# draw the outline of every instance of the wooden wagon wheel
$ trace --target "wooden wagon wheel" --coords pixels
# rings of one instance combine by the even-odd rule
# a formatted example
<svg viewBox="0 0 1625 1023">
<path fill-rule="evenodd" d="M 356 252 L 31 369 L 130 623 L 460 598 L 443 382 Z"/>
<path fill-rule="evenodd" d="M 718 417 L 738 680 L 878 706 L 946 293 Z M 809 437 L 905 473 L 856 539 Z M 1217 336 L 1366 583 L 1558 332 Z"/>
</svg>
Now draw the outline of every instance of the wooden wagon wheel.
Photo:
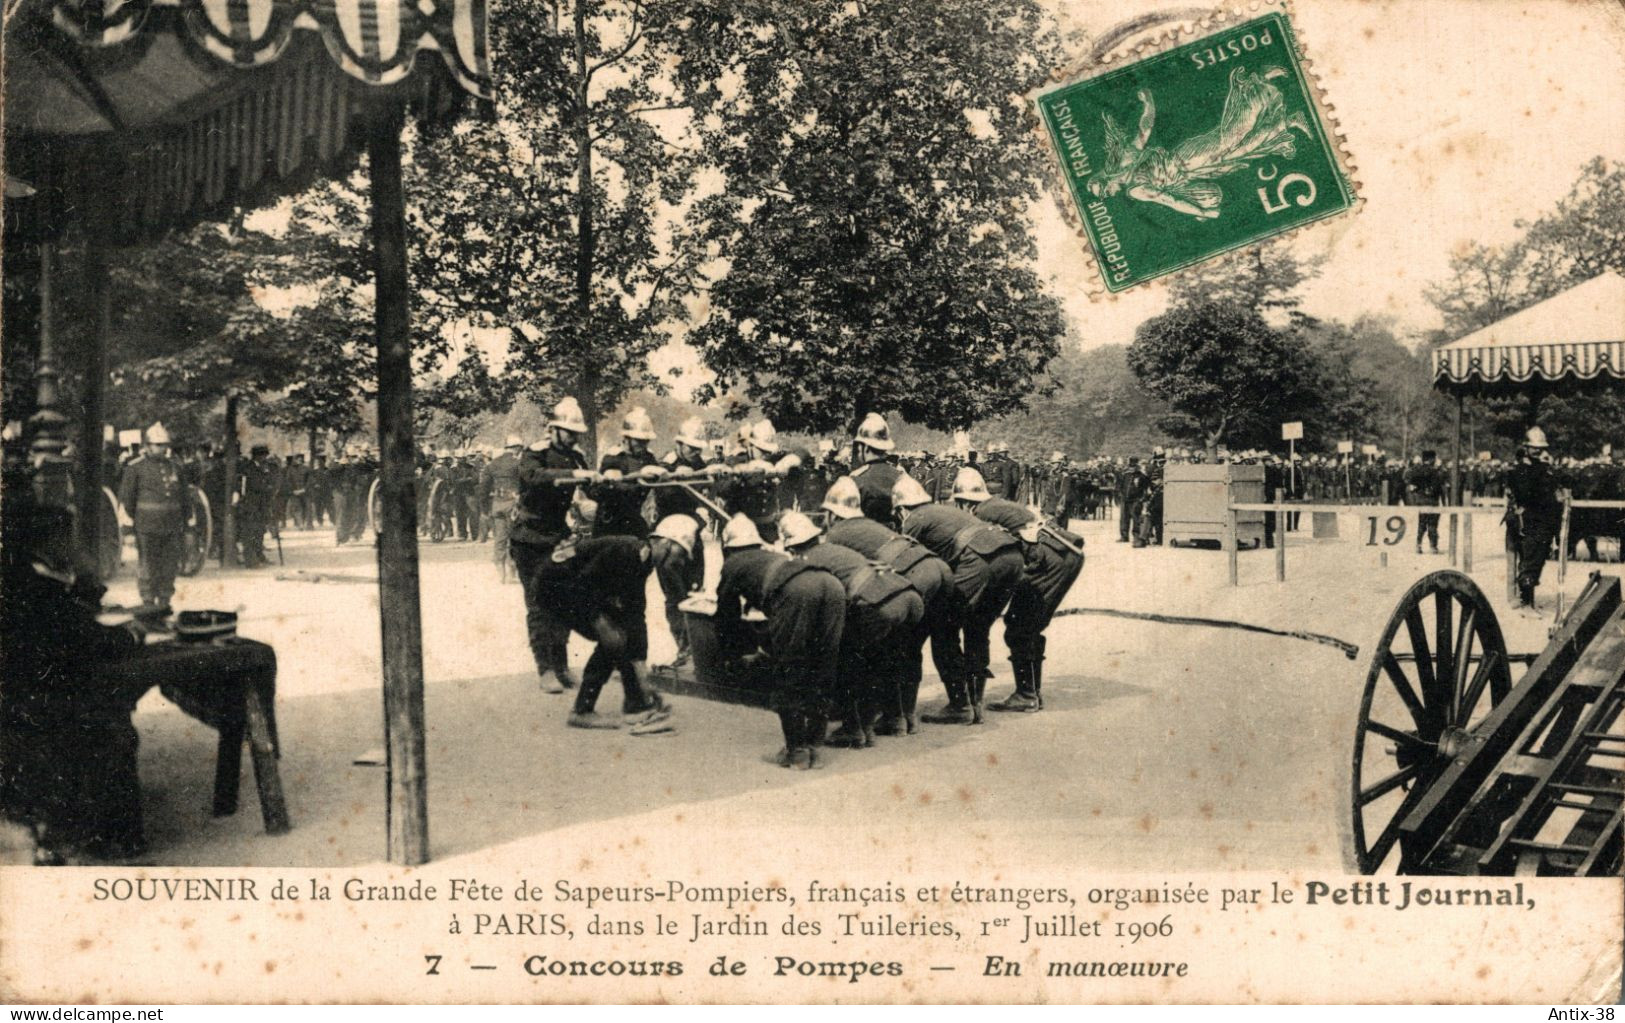
<svg viewBox="0 0 1625 1023">
<path fill-rule="evenodd" d="M 1426 575 L 1406 592 L 1371 649 L 1350 760 L 1345 763 L 1350 812 L 1343 822 L 1344 846 L 1352 868 L 1364 874 L 1376 873 L 1394 855 L 1402 821 L 1469 739 L 1472 728 L 1512 687 L 1505 642 L 1494 613 L 1482 591 L 1466 575 L 1448 570 Z"/>
<path fill-rule="evenodd" d="M 192 486 L 188 491 L 189 516 L 183 537 L 182 560 L 178 574 L 187 577 L 194 576 L 203 568 L 211 548 L 213 528 L 211 507 L 207 497 L 202 490 Z"/>
<path fill-rule="evenodd" d="M 107 503 L 103 510 L 103 519 L 97 532 L 98 546 L 96 553 L 98 576 L 104 582 L 115 577 L 121 569 L 123 558 L 123 528 L 119 519 L 123 510 L 112 489 L 104 486 L 102 490 Z"/>
<path fill-rule="evenodd" d="M 445 489 L 443 480 L 437 479 L 432 482 L 426 504 L 429 540 L 438 543 L 445 540 L 448 532 L 447 525 L 443 520 L 441 505 L 445 502 Z"/>
<path fill-rule="evenodd" d="M 381 480 L 376 477 L 371 482 L 368 490 L 367 507 L 368 524 L 375 536 L 379 535 L 381 531 L 381 517 L 382 519 L 380 488 Z"/>
</svg>

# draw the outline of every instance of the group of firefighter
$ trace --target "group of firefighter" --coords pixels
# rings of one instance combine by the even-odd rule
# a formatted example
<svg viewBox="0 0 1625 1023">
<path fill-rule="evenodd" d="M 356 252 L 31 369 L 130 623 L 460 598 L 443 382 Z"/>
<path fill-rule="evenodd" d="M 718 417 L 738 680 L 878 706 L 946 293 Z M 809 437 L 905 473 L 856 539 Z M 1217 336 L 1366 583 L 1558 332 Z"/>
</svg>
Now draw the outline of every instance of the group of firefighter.
<svg viewBox="0 0 1625 1023">
<path fill-rule="evenodd" d="M 673 730 L 670 706 L 649 684 L 646 585 L 651 571 L 659 580 L 679 669 L 692 657 L 684 605 L 705 589 L 705 523 L 720 522 L 722 559 L 711 620 L 727 672 L 766 671 L 786 742 L 777 759 L 784 767 L 815 768 L 824 744 L 866 748 L 880 735 L 912 735 L 921 723 L 978 724 L 986 709 L 1031 713 L 1042 709 L 1046 627 L 1084 565 L 1083 540 L 1016 501 L 993 494 L 977 468 L 959 468 L 949 503 L 940 503 L 891 458 L 894 446 L 884 419 L 872 414 L 859 427 L 842 474 L 821 482 L 834 462 L 803 449 L 785 450 L 766 419 L 742 430 L 737 454 L 711 460 L 701 420 L 688 420 L 663 459 L 652 453 L 653 424 L 642 409 L 631 410 L 622 424 L 620 445 L 591 470 L 577 443 L 587 428 L 576 401 L 566 398 L 551 411 L 546 439 L 521 450 L 509 437 L 512 475 L 498 478 L 498 492 L 513 495 L 508 548 L 525 595 L 527 633 L 544 691 L 577 690 L 568 724 L 581 728 L 629 727 L 638 736 Z M 992 704 L 984 699 L 991 663 L 990 632 L 1002 615 L 1015 690 Z M 946 705 L 922 714 L 916 710 L 927 644 L 946 691 Z M 578 681 L 570 670 L 566 650 L 572 631 L 595 643 Z M 615 673 L 624 689 L 620 716 L 598 712 L 598 698 Z M 654 526 L 643 514 L 652 493 Z"/>
</svg>

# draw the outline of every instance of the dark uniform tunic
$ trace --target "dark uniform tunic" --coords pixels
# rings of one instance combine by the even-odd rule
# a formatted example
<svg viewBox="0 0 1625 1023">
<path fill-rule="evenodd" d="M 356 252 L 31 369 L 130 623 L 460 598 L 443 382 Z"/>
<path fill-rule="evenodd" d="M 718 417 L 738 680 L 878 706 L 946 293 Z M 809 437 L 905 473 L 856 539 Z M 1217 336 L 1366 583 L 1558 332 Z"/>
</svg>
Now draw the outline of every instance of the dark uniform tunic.
<svg viewBox="0 0 1625 1023">
<path fill-rule="evenodd" d="M 767 650 L 776 678 L 775 700 L 790 749 L 821 741 L 828 713 L 828 700 L 835 690 L 839 652 L 846 617 L 846 593 L 835 576 L 802 560 L 759 548 L 730 550 L 725 556 L 717 593 L 716 630 L 726 656 L 740 657 L 757 649 L 755 633 L 742 617 L 747 604 L 767 616 Z"/>
<path fill-rule="evenodd" d="M 268 564 L 264 544 L 265 533 L 270 523 L 272 504 L 278 484 L 277 473 L 265 459 L 260 458 L 241 463 L 242 498 L 239 505 L 239 529 L 245 564 L 250 567 Z"/>
<path fill-rule="evenodd" d="M 1078 577 L 1084 562 L 1082 538 L 1047 523 L 1038 529 L 1036 538 L 1029 542 L 1023 538 L 1024 567 L 1020 583 L 1016 588 L 1004 617 L 1006 642 L 1012 662 L 1023 663 L 1043 660 L 1046 643 L 1044 632 L 1062 601 Z M 995 498 L 978 503 L 974 511 L 976 517 L 994 524 L 1019 537 L 1038 521 L 1025 507 L 1007 500 Z"/>
<path fill-rule="evenodd" d="M 1410 466 L 1403 474 L 1403 482 L 1407 504 L 1423 506 L 1437 506 L 1443 503 L 1445 487 L 1444 475 L 1441 468 L 1429 461 Z M 1419 552 L 1425 535 L 1430 540 L 1432 551 L 1437 552 L 1439 543 L 1438 526 L 1440 515 L 1436 513 L 1420 513 L 1416 543 Z"/>
<path fill-rule="evenodd" d="M 860 494 L 860 506 L 865 516 L 875 521 L 890 526 L 893 522 L 892 489 L 903 472 L 891 463 L 883 460 L 867 462 L 855 469 L 851 475 L 858 487 Z"/>
<path fill-rule="evenodd" d="M 924 616 L 924 600 L 902 575 L 842 545 L 828 542 L 816 545 L 799 556 L 803 561 L 832 573 L 841 584 L 848 598 L 838 666 L 840 711 L 848 722 L 870 728 L 881 713 L 899 714 L 902 687 L 910 677 L 907 649 Z"/>
<path fill-rule="evenodd" d="M 493 562 L 499 566 L 504 566 L 509 556 L 509 547 L 513 511 L 519 494 L 519 455 L 512 451 L 506 451 L 485 466 L 481 473 L 478 488 L 481 500 L 489 510 L 493 543 Z"/>
<path fill-rule="evenodd" d="M 902 533 L 914 538 L 949 564 L 965 613 L 962 630 L 965 667 L 963 679 L 944 679 L 952 708 L 979 702 L 980 687 L 988 676 L 990 631 L 993 623 L 1004 612 L 1020 580 L 1024 563 L 1016 536 L 961 509 L 945 505 L 928 505 L 911 509 L 902 524 Z"/>
<path fill-rule="evenodd" d="M 584 668 L 574 709 L 577 714 L 593 713 L 600 692 L 613 672 L 619 671 L 623 686 L 623 713 L 639 713 L 653 706 L 633 665 L 647 659 L 646 584 L 651 567 L 647 545 L 640 539 L 619 534 L 563 541 L 537 567 L 536 590 L 562 625 L 598 643 Z"/>
<path fill-rule="evenodd" d="M 130 631 L 96 622 L 101 590 L 33 566 L 13 523 L 7 523 L 4 577 L 5 600 L 0 606 L 0 651 L 5 669 L 0 674 L 0 812 L 9 819 L 40 828 L 42 844 L 54 848 L 82 847 L 95 855 L 121 857 L 139 853 L 144 845 L 137 759 L 138 737 L 129 717 L 145 687 L 131 688 L 105 679 L 97 665 L 135 653 L 140 644 Z M 7 517 L 20 515 L 8 496 Z"/>
<path fill-rule="evenodd" d="M 1532 601 L 1553 541 L 1560 528 L 1562 506 L 1557 497 L 1557 482 L 1549 465 L 1540 461 L 1520 461 L 1507 475 L 1508 508 L 1509 525 L 1517 529 L 1519 554 L 1517 579 L 1522 599 L 1527 603 Z"/>
<path fill-rule="evenodd" d="M 923 649 L 926 639 L 930 638 L 934 664 L 943 679 L 964 677 L 964 657 L 960 635 L 966 611 L 948 564 L 917 541 L 871 519 L 859 517 L 832 521 L 826 537 L 828 544 L 838 544 L 853 550 L 866 559 L 886 564 L 905 578 L 922 597 L 923 615 L 904 651 L 907 656 L 907 681 L 900 694 L 900 706 L 892 713 L 912 719 L 923 674 Z"/>
<path fill-rule="evenodd" d="M 567 516 L 575 489 L 555 482 L 587 468 L 585 456 L 577 448 L 550 445 L 540 450 L 525 450 L 518 463 L 518 494 L 509 546 L 524 593 L 528 638 L 539 673 L 565 669 L 569 627 L 561 623 L 540 588 L 540 571 L 560 541 L 568 535 Z"/>
<path fill-rule="evenodd" d="M 644 467 L 657 464 L 655 456 L 646 449 L 635 453 L 629 450 L 605 455 L 601 460 L 599 472 L 619 471 L 624 479 L 602 481 L 591 487 L 591 495 L 599 504 L 599 514 L 596 531 L 599 535 L 613 534 L 643 538 L 649 535 L 649 524 L 644 518 L 642 508 L 650 491 L 636 480 L 636 473 Z"/>
<path fill-rule="evenodd" d="M 765 542 L 772 543 L 778 539 L 778 520 L 782 507 L 780 500 L 780 487 L 778 479 L 766 472 L 747 467 L 749 463 L 742 463 L 736 475 L 718 486 L 717 495 L 731 514 L 744 514 L 750 518 Z"/>
<path fill-rule="evenodd" d="M 186 489 L 181 477 L 179 464 L 169 456 L 146 456 L 135 460 L 126 467 L 120 486 L 120 503 L 134 520 L 138 549 L 138 587 L 142 602 L 152 605 L 168 605 L 173 597 L 175 582 L 182 556 L 182 540 L 185 522 Z"/>
</svg>

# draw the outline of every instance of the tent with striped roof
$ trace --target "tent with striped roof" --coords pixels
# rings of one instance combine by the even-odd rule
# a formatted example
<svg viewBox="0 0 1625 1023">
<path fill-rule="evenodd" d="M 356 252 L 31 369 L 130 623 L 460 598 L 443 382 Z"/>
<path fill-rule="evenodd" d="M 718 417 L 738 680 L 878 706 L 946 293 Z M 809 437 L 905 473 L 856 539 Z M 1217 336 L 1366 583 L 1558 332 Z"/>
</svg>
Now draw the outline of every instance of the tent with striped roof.
<svg viewBox="0 0 1625 1023">
<path fill-rule="evenodd" d="M 426 125 L 445 124 L 491 97 L 486 0 L 4 0 L 5 244 L 38 247 L 42 314 L 36 352 L 37 410 L 28 423 L 36 490 L 56 500 L 78 500 L 82 531 L 100 519 L 102 392 L 106 378 L 112 249 L 266 202 L 347 169 L 364 149 L 370 164 L 377 345 L 379 446 L 382 454 L 379 574 L 388 778 L 388 859 L 405 865 L 428 861 L 422 647 L 413 484 L 414 457 L 409 289 L 399 137 L 409 108 Z M 99 329 L 87 351 L 58 352 L 51 341 L 51 254 L 59 237 L 74 226 L 84 238 L 85 295 Z M 79 406 L 77 470 L 67 482 L 68 417 L 57 407 L 58 362 L 76 365 L 85 383 Z"/>
</svg>

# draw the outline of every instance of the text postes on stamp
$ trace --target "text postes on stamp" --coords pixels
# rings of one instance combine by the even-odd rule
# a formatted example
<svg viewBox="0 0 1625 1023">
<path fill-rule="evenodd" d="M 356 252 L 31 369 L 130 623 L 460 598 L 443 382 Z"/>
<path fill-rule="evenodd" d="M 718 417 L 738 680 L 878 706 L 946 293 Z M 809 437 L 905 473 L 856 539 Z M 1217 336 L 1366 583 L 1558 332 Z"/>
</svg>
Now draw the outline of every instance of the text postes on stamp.
<svg viewBox="0 0 1625 1023">
<path fill-rule="evenodd" d="M 1117 292 L 1227 252 L 1351 210 L 1358 202 L 1308 78 L 1288 18 L 1272 12 L 1088 78 L 1049 90 L 1037 98 L 1040 112 L 1108 291 Z"/>
</svg>

